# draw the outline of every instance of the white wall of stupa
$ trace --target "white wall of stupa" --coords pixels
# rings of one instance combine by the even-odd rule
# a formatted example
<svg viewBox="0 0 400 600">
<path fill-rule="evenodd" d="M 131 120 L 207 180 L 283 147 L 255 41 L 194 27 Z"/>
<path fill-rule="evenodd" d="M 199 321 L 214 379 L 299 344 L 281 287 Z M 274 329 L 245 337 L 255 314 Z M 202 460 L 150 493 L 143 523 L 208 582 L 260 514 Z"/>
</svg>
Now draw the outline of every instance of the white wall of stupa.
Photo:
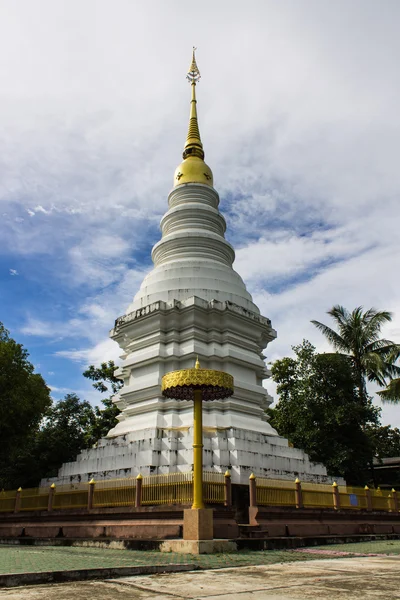
<svg viewBox="0 0 400 600">
<path fill-rule="evenodd" d="M 221 472 L 231 471 L 233 483 L 247 483 L 252 471 L 258 476 L 316 481 L 328 481 L 324 465 L 312 463 L 303 451 L 291 447 L 269 424 L 265 411 L 272 400 L 262 382 L 270 375 L 265 365 L 263 351 L 277 335 L 269 319 L 261 315 L 242 279 L 232 268 L 236 253 L 225 239 L 226 221 L 219 211 L 219 196 L 214 188 L 212 170 L 206 165 L 197 119 L 196 84 L 198 80 L 198 69 L 194 60 L 188 73 L 192 91 L 189 128 L 182 162 L 175 171 L 173 188 L 168 197 L 168 209 L 161 221 L 162 238 L 152 249 L 153 268 L 146 277 L 125 314 L 117 319 L 110 335 L 121 347 L 121 364 L 117 372 L 124 385 L 114 400 L 121 411 L 118 424 L 93 448 L 82 452 L 74 462 L 64 464 L 54 480 L 59 483 L 157 473 L 184 472 L 192 469 L 192 433 L 193 407 L 191 402 L 164 398 L 161 393 L 161 379 L 166 372 L 193 367 L 197 355 L 202 367 L 225 371 L 234 376 L 235 390 L 233 397 L 204 404 L 204 470 Z"/>
</svg>

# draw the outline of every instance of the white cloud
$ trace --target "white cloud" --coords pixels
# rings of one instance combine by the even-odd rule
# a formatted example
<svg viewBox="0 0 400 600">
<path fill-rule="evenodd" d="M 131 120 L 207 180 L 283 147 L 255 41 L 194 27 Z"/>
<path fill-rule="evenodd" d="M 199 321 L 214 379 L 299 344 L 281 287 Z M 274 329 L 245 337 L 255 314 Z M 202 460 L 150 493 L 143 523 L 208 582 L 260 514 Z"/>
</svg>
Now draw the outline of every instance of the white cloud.
<svg viewBox="0 0 400 600">
<path fill-rule="evenodd" d="M 398 73 L 400 7 L 396 1 L 385 1 L 385 9 L 373 2 L 339 0 L 335 3 L 255 0 L 249 8 L 238 1 L 203 2 L 201 11 L 182 0 L 158 1 L 151 6 L 120 0 L 117 11 L 104 0 L 62 6 L 48 0 L 22 2 L 0 6 L 0 55 L 3 83 L 0 99 L 0 129 L 2 140 L 0 167 L 1 238 L 5 246 L 24 259 L 46 256 L 46 270 L 35 275 L 45 289 L 46 277 L 59 282 L 60 293 L 84 290 L 58 319 L 37 315 L 26 297 L 23 311 L 30 316 L 21 331 L 49 340 L 65 338 L 77 348 L 60 350 L 73 361 L 99 362 L 114 351 L 106 333 L 133 298 L 148 266 L 149 246 L 158 240 L 156 224 L 167 207 L 166 198 L 186 135 L 189 92 L 184 76 L 195 37 L 202 79 L 197 93 L 201 135 L 228 223 L 228 235 L 238 248 L 236 265 L 263 312 L 278 330 L 278 338 L 268 349 L 269 358 L 282 356 L 306 336 L 323 350 L 326 343 L 308 321 L 328 319 L 324 312 L 337 302 L 351 309 L 360 304 L 393 310 L 397 317 L 386 335 L 400 339 L 399 235 L 398 100 L 400 93 Z"/>
<path fill-rule="evenodd" d="M 106 339 L 96 344 L 92 347 L 80 350 L 65 350 L 56 352 L 55 355 L 64 358 L 66 358 L 79 363 L 85 366 L 92 364 L 97 365 L 104 361 L 115 360 L 113 361 L 118 362 L 121 351 L 116 343 L 110 339 Z"/>
<path fill-rule="evenodd" d="M 52 396 L 56 402 L 64 398 L 68 394 L 76 394 L 81 400 L 85 400 L 91 403 L 93 406 L 100 405 L 102 397 L 107 397 L 107 394 L 100 394 L 99 391 L 93 389 L 91 385 L 89 388 L 84 387 L 81 389 L 67 387 L 63 387 L 49 386 L 51 391 Z"/>
<path fill-rule="evenodd" d="M 68 337 L 74 337 L 78 335 L 81 336 L 84 332 L 86 325 L 84 321 L 80 319 L 71 319 L 67 321 L 61 321 L 53 322 L 49 320 L 45 321 L 35 318 L 29 317 L 24 325 L 20 329 L 21 333 L 26 335 L 57 339 Z"/>
</svg>

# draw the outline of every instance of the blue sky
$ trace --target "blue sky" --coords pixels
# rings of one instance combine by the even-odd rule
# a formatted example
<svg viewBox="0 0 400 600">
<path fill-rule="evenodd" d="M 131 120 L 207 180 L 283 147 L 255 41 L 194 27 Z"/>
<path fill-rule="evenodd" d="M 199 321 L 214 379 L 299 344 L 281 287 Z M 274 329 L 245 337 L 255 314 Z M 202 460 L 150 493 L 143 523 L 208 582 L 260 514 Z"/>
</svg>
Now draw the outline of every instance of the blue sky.
<svg viewBox="0 0 400 600">
<path fill-rule="evenodd" d="M 168 2 L 47 0 L 4 2 L 0 5 L 0 138 L 2 150 L 0 154 L 0 318 L 14 337 L 28 348 L 32 360 L 59 399 L 70 390 L 96 403 L 98 396 L 81 374 L 87 364 L 118 357 L 118 348 L 108 337 L 108 331 L 130 303 L 150 265 L 150 248 L 159 238 L 159 220 L 164 213 L 175 167 L 179 164 L 186 133 L 189 107 L 189 87 L 184 78 L 194 43 L 202 76 L 198 89 L 198 107 L 202 139 L 228 225 L 227 238 L 235 245 L 236 266 L 264 315 L 271 318 L 279 336 L 267 350 L 268 361 L 291 353 L 291 346 L 308 337 L 322 352 L 328 348 L 309 320 L 329 321 L 325 311 L 338 302 L 351 309 L 359 305 L 391 310 L 395 317 L 384 336 L 400 341 L 399 218 L 400 170 L 398 166 L 400 127 L 398 116 L 400 86 L 398 70 L 400 5 L 396 2 L 296 0 L 237 2 L 203 0 L 201 4 L 175 0 Z M 400 407 L 385 407 L 384 422 L 400 425 Z"/>
</svg>

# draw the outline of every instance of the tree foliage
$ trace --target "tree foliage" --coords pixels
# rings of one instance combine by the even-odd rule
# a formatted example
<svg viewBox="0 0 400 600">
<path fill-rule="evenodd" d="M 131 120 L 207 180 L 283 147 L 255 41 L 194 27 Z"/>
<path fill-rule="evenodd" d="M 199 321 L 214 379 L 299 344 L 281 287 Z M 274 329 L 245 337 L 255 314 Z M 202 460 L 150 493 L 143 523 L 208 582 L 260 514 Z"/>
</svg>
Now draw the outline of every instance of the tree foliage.
<svg viewBox="0 0 400 600">
<path fill-rule="evenodd" d="M 0 456 L 0 487 L 8 487 L 14 484 L 21 465 L 29 463 L 30 447 L 44 415 L 51 405 L 50 391 L 40 374 L 34 373 L 34 366 L 29 362 L 27 350 L 10 337 L 9 333 L 0 322 L 0 429 L 1 433 Z"/>
<path fill-rule="evenodd" d="M 275 362 L 272 367 L 272 376 L 277 385 L 279 404 L 270 412 L 271 424 L 295 446 L 304 449 L 312 461 L 325 463 L 329 474 L 336 476 L 341 475 L 354 484 L 364 484 L 368 477 L 368 468 L 372 461 L 373 449 L 370 439 L 365 430 L 367 424 L 377 424 L 379 412 L 368 397 L 360 402 L 351 362 L 348 358 L 339 354 L 317 354 L 314 346 L 306 340 L 300 345 L 293 347 L 295 358 L 286 357 Z"/>
<path fill-rule="evenodd" d="M 386 389 L 377 392 L 383 402 L 398 403 L 400 400 L 400 378 L 395 378 L 390 381 Z"/>
<path fill-rule="evenodd" d="M 7 488 L 37 486 L 41 478 L 55 476 L 63 463 L 73 461 L 82 450 L 90 447 L 116 425 L 119 410 L 113 402 L 111 397 L 102 399 L 102 407 L 93 408 L 89 402 L 82 400 L 75 394 L 67 394 L 63 400 L 53 403 L 50 396 L 50 391 L 40 374 L 35 373 L 33 365 L 29 362 L 27 350 L 10 337 L 9 333 L 0 322 L 0 430 L 1 434 L 0 455 L 0 487 Z M 103 393 L 116 394 L 123 383 L 113 375 L 116 367 L 112 361 L 102 363 L 99 368 L 92 365 L 85 371 L 84 376 L 92 380 L 94 388 Z"/>
<path fill-rule="evenodd" d="M 35 453 L 41 477 L 49 477 L 56 476 L 59 469 L 64 462 L 74 461 L 79 453 L 93 443 L 92 430 L 96 422 L 95 412 L 89 402 L 80 400 L 76 394 L 67 394 L 64 399 L 57 402 L 49 409 L 45 420 L 36 437 Z"/>
<path fill-rule="evenodd" d="M 100 367 L 95 367 L 94 365 L 90 365 L 87 370 L 83 372 L 83 376 L 94 381 L 93 387 L 101 393 L 105 393 L 111 390 L 112 394 L 115 395 L 123 385 L 121 380 L 115 377 L 115 373 L 116 367 L 114 361 L 110 361 L 101 363 Z M 118 421 L 117 417 L 120 411 L 110 396 L 101 400 L 104 408 L 95 407 L 96 420 L 91 433 L 92 439 L 96 441 L 101 438 L 107 435 L 108 432 L 117 425 Z"/>
<path fill-rule="evenodd" d="M 94 381 L 93 387 L 102 393 L 109 391 L 110 387 L 113 394 L 116 394 L 122 386 L 122 381 L 114 376 L 117 368 L 113 360 L 101 363 L 100 367 L 96 367 L 91 365 L 84 371 L 83 376 Z"/>
<path fill-rule="evenodd" d="M 366 387 L 366 379 L 377 384 L 382 387 L 389 386 L 381 395 L 382 400 L 390 402 L 400 402 L 400 384 L 389 384 L 392 380 L 400 377 L 400 367 L 395 364 L 400 355 L 400 345 L 389 340 L 380 338 L 381 327 L 392 320 L 392 314 L 387 311 L 378 311 L 372 308 L 364 312 L 362 307 L 358 307 L 350 312 L 342 306 L 337 305 L 327 312 L 334 320 L 339 332 L 315 320 L 311 321 L 325 336 L 337 351 L 351 360 L 360 399 L 367 404 L 368 398 Z"/>
<path fill-rule="evenodd" d="M 393 428 L 390 426 L 384 426 L 380 425 L 376 426 L 369 425 L 366 430 L 368 436 L 370 437 L 372 445 L 374 449 L 374 457 L 378 459 L 394 457 L 400 457 L 400 430 L 397 428 Z"/>
</svg>

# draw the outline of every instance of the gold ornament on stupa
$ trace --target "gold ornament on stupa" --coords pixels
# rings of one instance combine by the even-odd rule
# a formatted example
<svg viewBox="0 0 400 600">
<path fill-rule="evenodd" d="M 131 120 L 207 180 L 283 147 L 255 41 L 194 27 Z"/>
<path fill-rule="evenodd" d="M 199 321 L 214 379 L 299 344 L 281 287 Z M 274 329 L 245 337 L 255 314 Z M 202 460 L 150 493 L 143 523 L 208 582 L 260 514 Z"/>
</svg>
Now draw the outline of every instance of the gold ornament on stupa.
<svg viewBox="0 0 400 600">
<path fill-rule="evenodd" d="M 193 502 L 192 509 L 204 509 L 203 488 L 203 436 L 202 413 L 202 400 L 208 401 L 226 398 L 234 394 L 234 380 L 232 376 L 225 372 L 207 369 L 201 369 L 198 356 L 194 368 L 175 371 L 165 374 L 162 379 L 162 393 L 164 397 L 182 400 L 193 400 Z M 193 58 L 192 66 L 196 66 Z"/>
<path fill-rule="evenodd" d="M 211 170 L 204 161 L 204 152 L 199 130 L 197 112 L 196 86 L 201 77 L 196 61 L 195 52 L 196 48 L 193 47 L 192 61 L 186 76 L 191 85 L 191 96 L 189 126 L 187 137 L 183 153 L 183 161 L 177 168 L 174 175 L 174 186 L 190 183 L 201 183 L 209 186 L 213 186 L 213 175 Z"/>
<path fill-rule="evenodd" d="M 203 401 L 208 401 L 226 398 L 233 394 L 234 386 L 234 380 L 232 376 L 225 372 L 207 369 L 201 369 L 197 358 L 195 368 L 175 371 L 170 372 L 163 376 L 161 391 L 164 396 L 180 400 L 193 400 L 195 392 L 201 390 Z"/>
</svg>

